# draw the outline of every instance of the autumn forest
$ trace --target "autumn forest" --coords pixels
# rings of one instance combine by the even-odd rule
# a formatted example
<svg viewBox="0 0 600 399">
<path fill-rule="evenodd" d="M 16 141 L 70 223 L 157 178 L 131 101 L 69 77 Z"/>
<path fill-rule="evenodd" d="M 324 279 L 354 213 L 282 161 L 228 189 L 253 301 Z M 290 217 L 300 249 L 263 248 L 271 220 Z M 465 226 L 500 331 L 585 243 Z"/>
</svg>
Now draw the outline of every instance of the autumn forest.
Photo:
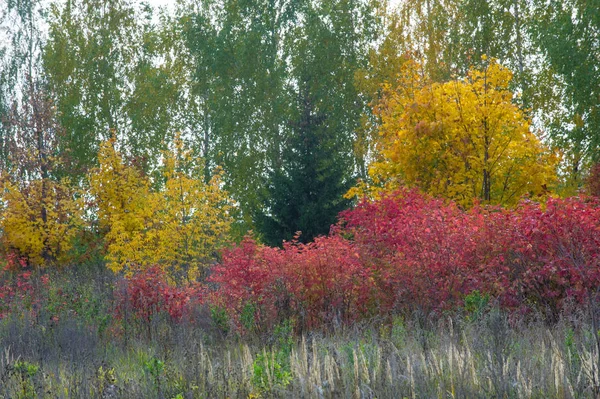
<svg viewBox="0 0 600 399">
<path fill-rule="evenodd" d="M 166 8 L 135 0 L 0 0 L 0 398 L 467 398 L 600 398 L 600 0 L 176 0 Z"/>
</svg>

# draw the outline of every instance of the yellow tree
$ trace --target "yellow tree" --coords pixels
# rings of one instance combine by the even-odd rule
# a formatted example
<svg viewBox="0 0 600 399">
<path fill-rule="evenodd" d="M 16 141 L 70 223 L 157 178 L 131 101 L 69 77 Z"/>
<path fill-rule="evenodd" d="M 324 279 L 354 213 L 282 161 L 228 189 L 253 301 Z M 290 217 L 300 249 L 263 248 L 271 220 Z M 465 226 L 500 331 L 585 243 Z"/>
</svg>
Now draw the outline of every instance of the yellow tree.
<svg viewBox="0 0 600 399">
<path fill-rule="evenodd" d="M 1 214 L 0 222 L 3 232 L 4 245 L 10 250 L 17 250 L 19 254 L 26 257 L 32 266 L 41 266 L 53 263 L 61 264 L 66 261 L 74 239 L 77 233 L 82 226 L 82 206 L 81 199 L 75 199 L 75 192 L 66 181 L 57 182 L 47 179 L 38 179 L 19 184 L 6 180 L 3 185 L 2 201 L 5 207 Z"/>
<path fill-rule="evenodd" d="M 203 164 L 193 151 L 186 149 L 182 140 L 176 136 L 173 150 L 164 152 L 163 170 L 164 188 L 153 196 L 154 208 L 160 210 L 155 216 L 154 223 L 157 242 L 154 258 L 156 263 L 163 264 L 175 272 L 187 271 L 188 279 L 195 279 L 205 266 L 214 260 L 216 253 L 215 251 L 226 243 L 230 230 L 232 220 L 230 216 L 231 205 L 226 192 L 221 189 L 221 171 L 217 170 L 208 183 L 204 182 Z"/>
<path fill-rule="evenodd" d="M 92 194 L 96 200 L 99 224 L 101 230 L 106 231 L 107 253 L 108 267 L 117 273 L 125 268 L 133 269 L 149 264 L 153 260 L 147 252 L 154 249 L 148 232 L 152 223 L 153 215 L 156 209 L 152 208 L 153 202 L 150 197 L 150 181 L 141 171 L 130 165 L 126 164 L 115 146 L 116 142 L 114 138 L 101 144 L 98 155 L 99 167 L 90 172 L 89 181 Z"/>
<path fill-rule="evenodd" d="M 429 193 L 454 200 L 466 207 L 471 206 L 475 197 L 486 203 L 512 205 L 526 194 L 537 196 L 546 194 L 548 186 L 555 182 L 557 160 L 531 131 L 529 122 L 523 112 L 512 102 L 513 96 L 508 87 L 513 74 L 494 60 L 489 60 L 483 70 L 471 70 L 466 78 L 442 83 L 433 83 L 424 78 L 415 62 L 406 63 L 400 75 L 397 87 L 392 90 L 388 87 L 388 93 L 378 106 L 382 121 L 379 145 L 380 156 L 370 167 L 369 173 L 373 181 L 385 190 L 393 189 L 399 185 L 417 186 Z"/>
<path fill-rule="evenodd" d="M 1 171 L 0 188 L 0 228 L 4 250 L 16 252 L 20 255 L 27 258 L 30 265 L 39 266 L 66 262 L 75 237 L 82 227 L 82 199 L 67 179 L 59 179 L 60 171 L 63 167 L 64 156 L 59 149 L 59 137 L 63 131 L 57 121 L 54 106 L 40 85 L 29 76 L 23 102 L 20 108 L 14 108 L 5 121 L 10 133 L 7 146 L 9 151 L 8 168 Z"/>
<path fill-rule="evenodd" d="M 204 183 L 202 164 L 196 156 L 183 145 L 183 141 L 176 138 L 173 151 L 164 151 L 161 180 L 153 182 L 134 167 L 126 164 L 121 155 L 116 149 L 114 140 L 103 143 L 98 156 L 100 166 L 90 176 L 90 185 L 97 202 L 100 225 L 106 232 L 108 266 L 115 272 L 131 273 L 155 264 L 174 275 L 184 273 L 188 279 L 195 279 L 203 267 L 214 260 L 217 250 L 226 242 L 231 222 L 229 214 L 230 204 L 226 192 L 221 189 L 221 173 L 216 173 L 208 183 Z"/>
</svg>

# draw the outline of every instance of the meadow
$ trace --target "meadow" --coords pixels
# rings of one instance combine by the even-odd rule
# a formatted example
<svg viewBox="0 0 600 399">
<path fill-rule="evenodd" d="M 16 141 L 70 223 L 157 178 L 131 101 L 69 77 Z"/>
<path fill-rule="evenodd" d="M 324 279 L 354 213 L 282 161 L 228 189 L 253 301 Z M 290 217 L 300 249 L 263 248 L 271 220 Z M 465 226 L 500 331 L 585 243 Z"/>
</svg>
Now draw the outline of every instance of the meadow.
<svg viewBox="0 0 600 399">
<path fill-rule="evenodd" d="M 341 220 L 328 236 L 318 238 L 312 243 L 287 242 L 282 248 L 263 246 L 250 237 L 224 250 L 218 262 L 207 268 L 202 279 L 178 282 L 163 268 L 153 267 L 128 275 L 115 273 L 98 261 L 60 268 L 31 268 L 24 259 L 8 258 L 2 271 L 0 293 L 0 398 L 252 398 L 285 397 L 322 398 L 595 398 L 600 392 L 600 347 L 598 294 L 598 200 L 582 197 L 549 200 L 544 204 L 525 202 L 513 210 L 484 207 L 467 210 L 412 190 L 403 190 L 377 201 L 365 202 L 339 216 Z"/>
<path fill-rule="evenodd" d="M 327 326 L 296 336 L 290 323 L 278 325 L 268 333 L 247 333 L 242 337 L 227 331 L 217 316 L 204 306 L 195 306 L 192 314 L 176 321 L 166 312 L 155 312 L 147 321 L 132 317 L 114 318 L 115 277 L 104 269 L 90 268 L 74 269 L 50 276 L 53 288 L 45 288 L 37 274 L 28 281 L 41 290 L 35 303 L 27 296 L 16 302 L 0 323 L 0 398 L 263 398 L 277 397 L 326 398 L 593 398 L 598 396 L 598 339 L 585 311 L 566 311 L 551 325 L 533 316 L 512 316 L 484 302 L 475 301 L 450 315 L 434 318 L 418 312 L 405 316 L 395 315 L 343 326 Z"/>
</svg>

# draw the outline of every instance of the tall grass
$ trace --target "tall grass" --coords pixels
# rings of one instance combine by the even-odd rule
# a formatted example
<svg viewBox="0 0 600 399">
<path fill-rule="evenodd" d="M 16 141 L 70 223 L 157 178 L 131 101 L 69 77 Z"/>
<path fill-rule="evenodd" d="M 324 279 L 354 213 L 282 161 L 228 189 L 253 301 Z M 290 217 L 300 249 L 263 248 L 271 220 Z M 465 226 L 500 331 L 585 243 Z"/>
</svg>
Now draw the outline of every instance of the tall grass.
<svg viewBox="0 0 600 399">
<path fill-rule="evenodd" d="M 598 382 L 596 334 L 587 312 L 582 309 L 565 312 L 558 321 L 550 324 L 531 315 L 523 316 L 508 315 L 489 305 L 435 317 L 418 313 L 306 333 L 296 337 L 291 323 L 284 323 L 268 333 L 239 335 L 225 329 L 210 310 L 199 307 L 183 321 L 174 322 L 167 314 L 157 314 L 148 321 L 125 316 L 119 321 L 112 317 L 114 277 L 99 269 L 84 271 L 66 270 L 50 277 L 54 285 L 40 302 L 33 305 L 27 299 L 15 304 L 9 314 L 0 321 L 0 398 L 272 398 L 598 398 Z"/>
</svg>

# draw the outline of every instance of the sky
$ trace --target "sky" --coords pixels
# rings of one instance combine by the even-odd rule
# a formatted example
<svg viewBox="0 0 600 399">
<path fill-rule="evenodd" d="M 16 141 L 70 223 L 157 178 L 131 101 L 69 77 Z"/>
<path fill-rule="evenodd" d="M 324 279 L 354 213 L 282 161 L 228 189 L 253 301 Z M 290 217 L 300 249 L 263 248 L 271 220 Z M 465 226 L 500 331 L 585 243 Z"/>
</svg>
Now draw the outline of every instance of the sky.
<svg viewBox="0 0 600 399">
<path fill-rule="evenodd" d="M 155 7 L 160 6 L 174 6 L 176 2 L 174 1 L 176 0 L 146 0 L 146 2 Z"/>
</svg>

